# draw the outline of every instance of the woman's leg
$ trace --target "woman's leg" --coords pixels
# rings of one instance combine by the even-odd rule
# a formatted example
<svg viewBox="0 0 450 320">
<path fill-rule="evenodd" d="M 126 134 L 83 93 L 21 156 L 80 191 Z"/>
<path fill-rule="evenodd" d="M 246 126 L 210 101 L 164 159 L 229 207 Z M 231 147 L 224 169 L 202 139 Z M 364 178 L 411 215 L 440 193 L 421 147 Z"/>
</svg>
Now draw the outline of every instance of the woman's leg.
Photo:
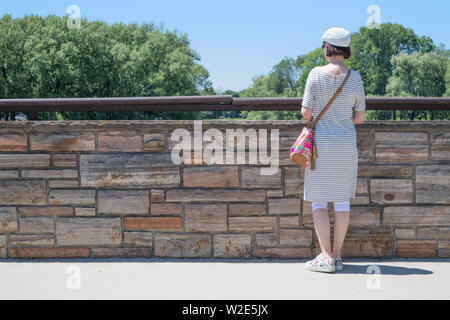
<svg viewBox="0 0 450 320">
<path fill-rule="evenodd" d="M 337 258 L 341 258 L 341 251 L 349 224 L 350 212 L 350 200 L 342 202 L 334 202 L 335 219 L 334 220 L 334 241 L 332 257 L 336 259 Z"/>
<path fill-rule="evenodd" d="M 319 242 L 322 254 L 326 258 L 331 258 L 332 252 L 331 248 L 330 231 L 330 225 L 328 213 L 327 203 L 314 203 L 313 201 L 312 205 L 314 226 Z"/>
</svg>

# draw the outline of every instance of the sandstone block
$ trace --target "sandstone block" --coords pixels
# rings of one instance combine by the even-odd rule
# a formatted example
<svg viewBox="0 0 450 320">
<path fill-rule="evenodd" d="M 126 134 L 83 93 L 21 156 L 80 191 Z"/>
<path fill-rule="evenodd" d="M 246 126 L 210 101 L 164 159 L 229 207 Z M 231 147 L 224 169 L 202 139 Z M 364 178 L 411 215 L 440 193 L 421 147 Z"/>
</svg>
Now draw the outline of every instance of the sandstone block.
<svg viewBox="0 0 450 320">
<path fill-rule="evenodd" d="M 75 208 L 75 215 L 78 216 L 95 216 L 96 214 L 96 208 Z"/>
<path fill-rule="evenodd" d="M 188 167 L 184 168 L 183 173 L 183 185 L 189 187 L 235 187 L 239 186 L 238 167 L 236 166 L 228 166 L 218 167 L 212 166 L 214 167 Z"/>
<path fill-rule="evenodd" d="M 73 215 L 73 211 L 74 212 L 72 207 L 66 207 L 60 206 L 62 207 L 19 207 L 18 210 L 20 216 L 69 216 Z"/>
<path fill-rule="evenodd" d="M 64 179 L 77 178 L 78 176 L 78 171 L 76 170 L 65 169 L 61 170 L 57 169 L 53 169 L 49 170 L 22 170 L 21 176 L 24 178 L 33 178 L 54 179 Z"/>
<path fill-rule="evenodd" d="M 280 227 L 283 228 L 299 227 L 300 225 L 300 216 L 298 215 L 294 215 L 296 216 L 280 216 Z"/>
<path fill-rule="evenodd" d="M 46 203 L 46 184 L 45 180 L 6 180 L 4 181 L 0 180 L 0 204 L 9 205 L 42 205 Z"/>
<path fill-rule="evenodd" d="M 125 229 L 128 230 L 181 230 L 182 224 L 181 217 L 125 217 Z"/>
<path fill-rule="evenodd" d="M 399 240 L 397 244 L 397 248 L 396 257 L 436 257 L 436 240 Z"/>
<path fill-rule="evenodd" d="M 1 134 L 0 135 L 0 151 L 27 151 L 27 134 L 24 132 L 5 132 Z"/>
<path fill-rule="evenodd" d="M 416 166 L 416 202 L 421 203 L 431 203 L 436 204 L 440 203 L 445 204 L 450 204 L 450 165 L 441 164 L 443 165 L 430 165 Z"/>
<path fill-rule="evenodd" d="M 255 236 L 255 242 L 256 246 L 261 247 L 272 247 L 277 245 L 277 234 L 274 232 L 270 233 L 256 233 Z"/>
<path fill-rule="evenodd" d="M 278 170 L 276 174 L 270 175 L 262 175 L 260 171 L 262 170 L 258 167 L 242 167 L 242 187 L 261 187 L 265 188 L 274 187 L 281 187 L 281 170 Z"/>
<path fill-rule="evenodd" d="M 248 231 L 246 232 L 255 231 L 272 231 L 276 229 L 276 216 L 252 216 L 250 217 L 229 217 L 229 231 Z"/>
<path fill-rule="evenodd" d="M 103 245 L 119 245 L 122 239 L 121 232 L 121 225 L 120 218 L 104 218 L 82 217 L 69 218 L 61 217 L 56 220 L 56 237 L 58 245 L 84 245 L 88 246 Z"/>
<path fill-rule="evenodd" d="M 268 210 L 269 214 L 300 214 L 300 198 L 280 198 L 278 199 L 269 199 L 268 202 Z"/>
<path fill-rule="evenodd" d="M 404 227 L 439 226 L 449 224 L 450 206 L 388 206 L 384 207 L 383 216 L 383 225 L 387 226 Z"/>
<path fill-rule="evenodd" d="M 123 241 L 125 245 L 138 246 L 147 247 L 151 247 L 153 243 L 153 233 L 151 232 L 137 232 L 131 231 L 133 232 L 123 232 L 124 239 Z"/>
<path fill-rule="evenodd" d="M 227 189 L 213 189 L 209 190 L 199 189 L 169 189 L 166 193 L 166 202 L 187 202 L 196 201 L 201 202 L 214 200 L 216 202 L 229 202 L 233 201 L 248 202 L 261 202 L 265 200 L 265 190 L 249 190 L 235 189 L 231 190 Z"/>
<path fill-rule="evenodd" d="M 91 151 L 95 150 L 95 138 L 93 132 L 35 132 L 30 134 L 30 142 L 31 150 L 48 151 L 68 151 L 72 152 L 77 151 Z"/>
<path fill-rule="evenodd" d="M 431 239 L 446 240 L 450 240 L 450 227 L 441 227 L 435 226 L 437 227 L 425 228 L 421 228 L 417 229 L 418 239 Z"/>
<path fill-rule="evenodd" d="M 246 204 L 242 203 L 244 204 L 229 204 L 230 217 L 231 216 L 238 216 L 257 215 L 264 215 L 265 213 L 265 204 L 261 203 L 250 204 Z"/>
<path fill-rule="evenodd" d="M 75 154 L 54 154 L 53 157 L 53 165 L 56 167 L 76 167 L 77 165 L 77 155 Z"/>
<path fill-rule="evenodd" d="M 21 233 L 37 234 L 44 233 L 54 233 L 54 222 L 53 218 L 37 217 L 28 217 L 26 218 L 20 218 L 19 221 L 19 229 Z"/>
<path fill-rule="evenodd" d="M 152 134 L 144 134 L 143 138 L 144 144 L 144 151 L 164 151 L 166 148 L 165 138 L 164 134 L 154 133 Z"/>
<path fill-rule="evenodd" d="M 96 258 L 147 258 L 152 256 L 152 248 L 136 248 L 114 247 L 104 248 L 92 248 L 92 256 Z"/>
<path fill-rule="evenodd" d="M 438 257 L 450 257 L 450 241 L 443 241 L 439 240 L 438 242 L 438 246 L 437 253 Z"/>
<path fill-rule="evenodd" d="M 373 161 L 374 156 L 372 150 L 373 143 L 372 134 L 369 132 L 359 132 L 358 130 L 357 135 L 357 142 L 358 158 L 358 162 L 365 163 Z"/>
<path fill-rule="evenodd" d="M 0 258 L 6 258 L 7 254 L 6 241 L 6 235 L 0 235 Z"/>
<path fill-rule="evenodd" d="M 182 213 L 182 205 L 177 203 L 152 203 L 151 206 L 151 215 L 178 215 Z"/>
<path fill-rule="evenodd" d="M 17 170 L 0 170 L 0 179 L 11 179 L 18 178 L 19 176 L 19 171 Z"/>
<path fill-rule="evenodd" d="M 222 231 L 227 231 L 227 211 L 226 204 L 187 204 L 185 207 L 185 231 L 203 231 L 207 232 Z"/>
<path fill-rule="evenodd" d="M 95 190 L 51 190 L 49 197 L 49 203 L 53 205 L 95 205 Z"/>
<path fill-rule="evenodd" d="M 85 258 L 89 257 L 89 248 L 70 248 L 52 247 L 48 247 L 40 248 L 42 247 L 25 248 L 9 248 L 9 257 L 14 258 L 79 258 Z"/>
<path fill-rule="evenodd" d="M 381 204 L 398 203 L 412 203 L 413 199 L 413 187 L 411 179 L 370 179 L 371 201 L 377 203 Z"/>
<path fill-rule="evenodd" d="M 295 246 L 310 246 L 312 243 L 312 230 L 307 230 L 285 229 L 280 229 L 280 245 Z"/>
<path fill-rule="evenodd" d="M 9 242 L 10 246 L 49 246 L 54 245 L 55 239 L 54 235 L 10 235 L 10 239 Z"/>
<path fill-rule="evenodd" d="M 49 189 L 59 189 L 74 188 L 78 188 L 80 185 L 79 181 L 77 180 L 49 180 L 48 185 Z"/>
<path fill-rule="evenodd" d="M 283 197 L 283 189 L 268 189 L 270 190 L 266 190 L 266 196 L 269 198 L 279 197 Z"/>
<path fill-rule="evenodd" d="M 391 143 L 376 143 L 376 161 L 385 162 L 422 162 L 428 160 L 428 145 L 424 144 L 418 144 L 414 143 L 406 144 L 399 144 L 400 143 L 396 142 Z"/>
<path fill-rule="evenodd" d="M 288 195 L 296 195 L 303 194 L 304 188 L 304 180 L 302 176 L 301 175 L 301 168 L 299 167 L 284 167 L 285 190 L 285 194 Z"/>
<path fill-rule="evenodd" d="M 358 176 L 361 177 L 382 178 L 386 177 L 393 178 L 407 178 L 412 177 L 413 171 L 413 165 L 397 165 L 391 164 L 393 165 L 383 164 L 360 164 L 358 167 Z"/>
<path fill-rule="evenodd" d="M 159 233 L 155 235 L 155 256 L 164 257 L 211 257 L 211 236 L 207 234 L 161 234 Z"/>
<path fill-rule="evenodd" d="M 80 156 L 80 165 L 81 187 L 104 187 L 128 189 L 151 187 L 168 187 L 179 186 L 180 182 L 179 168 L 175 165 L 173 165 L 169 154 L 156 153 L 154 154 L 85 154 Z"/>
<path fill-rule="evenodd" d="M 450 160 L 450 133 L 448 132 L 440 132 L 438 133 L 431 133 L 430 135 L 431 153 L 431 159 L 434 160 Z"/>
<path fill-rule="evenodd" d="M 110 131 L 106 132 L 98 132 L 98 151 L 110 151 L 133 152 L 138 152 L 142 150 L 142 138 L 140 132 L 128 131 Z"/>
<path fill-rule="evenodd" d="M 0 234 L 9 233 L 17 231 L 18 227 L 17 220 L 17 212 L 16 208 L 12 207 L 0 207 Z"/>
<path fill-rule="evenodd" d="M 51 180 L 47 182 L 50 189 L 67 188 L 78 188 L 79 186 L 79 181 L 77 180 Z"/>
<path fill-rule="evenodd" d="M 151 192 L 151 201 L 152 203 L 159 202 L 164 202 L 165 198 L 165 191 L 161 189 L 153 189 L 149 192 Z"/>
<path fill-rule="evenodd" d="M 146 190 L 98 190 L 98 212 L 101 214 L 119 214 L 123 215 L 130 214 L 140 214 L 144 215 L 148 214 L 149 210 L 149 192 Z"/>
<path fill-rule="evenodd" d="M 368 192 L 368 180 L 365 178 L 357 178 L 356 191 L 357 194 L 367 194 Z"/>
<path fill-rule="evenodd" d="M 25 168 L 32 167 L 36 168 L 49 167 L 50 163 L 50 154 L 0 154 L 0 168 Z"/>
<path fill-rule="evenodd" d="M 375 132 L 375 142 L 378 143 L 378 142 L 406 144 L 415 143 L 427 144 L 428 140 L 428 134 L 425 132 L 411 132 L 389 131 L 383 131 L 381 132 Z"/>
<path fill-rule="evenodd" d="M 395 235 L 397 239 L 416 239 L 416 230 L 414 229 L 396 229 L 395 231 Z"/>
<path fill-rule="evenodd" d="M 251 242 L 251 236 L 248 234 L 216 234 L 213 239 L 214 251 L 214 257 L 229 258 L 246 258 L 250 256 Z"/>
<path fill-rule="evenodd" d="M 350 198 L 350 205 L 357 205 L 370 204 L 370 199 L 368 195 L 356 195 L 356 197 L 354 198 Z"/>
</svg>

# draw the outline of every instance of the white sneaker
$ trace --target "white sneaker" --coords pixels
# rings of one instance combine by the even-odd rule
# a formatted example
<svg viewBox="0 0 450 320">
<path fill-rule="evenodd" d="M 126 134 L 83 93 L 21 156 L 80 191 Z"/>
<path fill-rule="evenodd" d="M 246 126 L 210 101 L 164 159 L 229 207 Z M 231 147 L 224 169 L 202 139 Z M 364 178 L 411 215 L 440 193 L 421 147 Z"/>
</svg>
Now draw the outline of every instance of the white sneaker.
<svg viewBox="0 0 450 320">
<path fill-rule="evenodd" d="M 336 272 L 337 271 L 342 271 L 343 269 L 343 262 L 342 258 L 337 258 L 339 259 L 334 259 L 335 263 Z"/>
<path fill-rule="evenodd" d="M 307 270 L 321 272 L 334 272 L 336 269 L 335 263 L 333 259 L 327 259 L 323 258 L 322 254 L 319 254 L 315 259 L 307 261 L 305 264 L 305 269 Z"/>
</svg>

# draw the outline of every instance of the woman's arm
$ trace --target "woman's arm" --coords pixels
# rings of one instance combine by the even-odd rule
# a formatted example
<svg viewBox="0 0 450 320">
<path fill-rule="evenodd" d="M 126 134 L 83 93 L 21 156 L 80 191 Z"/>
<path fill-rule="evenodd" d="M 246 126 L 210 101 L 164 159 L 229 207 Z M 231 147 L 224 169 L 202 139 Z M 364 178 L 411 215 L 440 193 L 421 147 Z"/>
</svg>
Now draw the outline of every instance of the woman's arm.
<svg viewBox="0 0 450 320">
<path fill-rule="evenodd" d="M 353 123 L 356 124 L 360 124 L 364 123 L 365 119 L 365 109 L 360 111 L 355 111 L 353 115 Z"/>
<path fill-rule="evenodd" d="M 301 106 L 302 106 L 301 111 L 301 113 L 302 117 L 309 121 L 311 121 L 313 114 L 312 110 L 313 110 L 316 100 L 316 92 L 314 83 L 315 83 L 314 77 L 316 68 L 313 68 L 309 73 L 306 81 L 304 93 Z"/>
<path fill-rule="evenodd" d="M 309 121 L 311 121 L 312 117 L 313 113 L 312 115 L 312 110 L 303 106 L 302 105 L 301 112 L 302 117 Z"/>
<path fill-rule="evenodd" d="M 363 83 L 360 75 L 358 73 L 359 79 L 359 89 L 357 93 L 356 98 L 355 104 L 353 108 L 354 112 L 353 117 L 353 123 L 356 124 L 360 124 L 364 122 L 365 120 L 365 114 L 366 104 L 365 91 Z"/>
</svg>

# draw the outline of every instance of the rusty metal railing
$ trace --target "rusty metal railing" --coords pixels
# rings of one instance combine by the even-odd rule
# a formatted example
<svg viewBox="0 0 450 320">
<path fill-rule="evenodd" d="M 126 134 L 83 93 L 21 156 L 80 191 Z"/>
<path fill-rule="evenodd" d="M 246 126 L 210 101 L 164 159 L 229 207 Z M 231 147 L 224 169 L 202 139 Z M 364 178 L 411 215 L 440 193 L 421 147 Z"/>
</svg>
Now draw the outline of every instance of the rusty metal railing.
<svg viewBox="0 0 450 320">
<path fill-rule="evenodd" d="M 175 96 L 153 97 L 124 97 L 102 98 L 56 98 L 22 99 L 0 99 L 0 112 L 31 112 L 31 120 L 38 119 L 38 112 L 93 111 L 263 111 L 277 111 L 299 110 L 302 102 L 302 98 L 236 98 L 229 95 L 212 95 L 208 96 Z M 366 110 L 450 110 L 450 98 L 446 97 L 366 97 Z"/>
</svg>

